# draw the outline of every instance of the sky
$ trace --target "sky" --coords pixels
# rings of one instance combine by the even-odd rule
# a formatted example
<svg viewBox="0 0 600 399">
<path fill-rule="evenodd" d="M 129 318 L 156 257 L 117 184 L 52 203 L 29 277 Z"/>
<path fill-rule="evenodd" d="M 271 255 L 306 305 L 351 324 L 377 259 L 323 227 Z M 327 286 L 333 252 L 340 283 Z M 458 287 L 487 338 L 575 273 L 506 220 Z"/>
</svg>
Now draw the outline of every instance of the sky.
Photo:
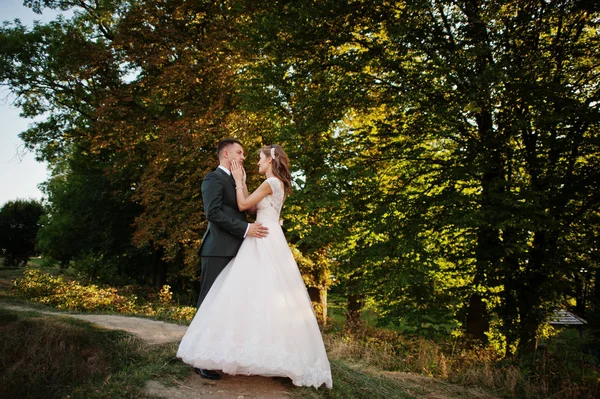
<svg viewBox="0 0 600 399">
<path fill-rule="evenodd" d="M 26 151 L 23 143 L 18 134 L 25 130 L 32 120 L 19 117 L 19 110 L 12 105 L 14 99 L 5 87 L 0 87 L 0 207 L 9 201 L 17 199 L 32 199 L 41 200 L 43 195 L 38 186 L 48 178 L 47 164 L 35 161 L 35 153 Z M 23 6 L 23 0 L 0 0 L 0 21 L 12 21 L 18 18 L 25 26 L 32 27 L 34 21 L 47 22 L 55 18 L 57 13 L 52 10 L 43 10 L 42 14 L 36 14 L 30 9 Z"/>
</svg>

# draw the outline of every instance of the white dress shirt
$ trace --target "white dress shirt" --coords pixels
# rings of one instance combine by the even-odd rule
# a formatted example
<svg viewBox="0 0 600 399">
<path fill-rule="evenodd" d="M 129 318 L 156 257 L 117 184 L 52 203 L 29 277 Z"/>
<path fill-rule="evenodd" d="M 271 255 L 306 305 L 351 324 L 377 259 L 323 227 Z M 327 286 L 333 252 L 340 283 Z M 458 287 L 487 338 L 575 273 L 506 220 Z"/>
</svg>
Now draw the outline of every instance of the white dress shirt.
<svg viewBox="0 0 600 399">
<path fill-rule="evenodd" d="M 219 165 L 218 168 L 222 169 L 224 171 L 230 176 L 232 176 L 232 172 L 228 169 L 221 165 Z M 249 228 L 249 223 L 246 229 L 246 231 L 243 237 L 244 238 L 246 238 Z"/>
</svg>

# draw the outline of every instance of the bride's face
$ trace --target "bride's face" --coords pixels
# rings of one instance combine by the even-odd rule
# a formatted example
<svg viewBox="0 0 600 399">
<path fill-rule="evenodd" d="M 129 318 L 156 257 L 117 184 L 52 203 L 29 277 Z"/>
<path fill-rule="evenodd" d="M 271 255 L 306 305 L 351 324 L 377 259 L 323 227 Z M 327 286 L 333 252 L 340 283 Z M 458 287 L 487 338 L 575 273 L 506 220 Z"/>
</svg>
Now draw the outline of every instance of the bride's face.
<svg viewBox="0 0 600 399">
<path fill-rule="evenodd" d="M 260 154 L 260 158 L 257 164 L 259 169 L 259 173 L 262 174 L 266 174 L 267 170 L 268 171 L 271 164 L 271 159 L 269 158 L 261 151 Z"/>
</svg>

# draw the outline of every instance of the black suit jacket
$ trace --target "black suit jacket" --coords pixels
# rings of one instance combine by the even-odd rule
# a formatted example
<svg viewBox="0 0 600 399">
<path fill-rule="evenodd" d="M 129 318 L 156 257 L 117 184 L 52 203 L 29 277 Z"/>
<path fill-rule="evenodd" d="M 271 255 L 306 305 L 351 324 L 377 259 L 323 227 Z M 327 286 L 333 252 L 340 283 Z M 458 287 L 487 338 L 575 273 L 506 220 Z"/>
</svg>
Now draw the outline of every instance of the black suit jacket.
<svg viewBox="0 0 600 399">
<path fill-rule="evenodd" d="M 199 252 L 200 256 L 205 257 L 215 256 L 224 257 L 234 257 L 237 253 L 247 229 L 248 223 L 243 212 L 239 211 L 236 200 L 235 185 L 234 179 L 218 167 L 216 170 L 207 174 L 202 184 L 202 195 L 205 214 L 208 221 L 208 227 L 204 235 Z"/>
</svg>

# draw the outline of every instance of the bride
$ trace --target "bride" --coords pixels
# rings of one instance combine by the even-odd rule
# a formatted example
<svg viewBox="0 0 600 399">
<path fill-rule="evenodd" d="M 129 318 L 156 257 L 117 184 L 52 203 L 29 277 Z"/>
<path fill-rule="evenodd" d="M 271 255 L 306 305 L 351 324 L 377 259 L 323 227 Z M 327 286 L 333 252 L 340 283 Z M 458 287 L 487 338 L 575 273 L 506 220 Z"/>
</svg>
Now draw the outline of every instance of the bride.
<svg viewBox="0 0 600 399">
<path fill-rule="evenodd" d="M 259 239 L 247 236 L 236 255 L 219 275 L 198 310 L 179 346 L 177 357 L 196 368 L 219 370 L 232 375 L 238 374 L 289 377 L 295 385 L 319 387 L 324 384 L 331 389 L 332 381 L 330 367 L 321 335 L 306 288 L 279 223 L 280 212 L 286 195 L 291 191 L 291 177 L 288 157 L 279 145 L 271 145 L 260 149 L 259 172 L 267 178 L 254 192 L 246 197 L 243 189 L 245 173 L 241 165 L 234 161 L 232 165 L 232 174 L 236 182 L 236 198 L 240 212 L 257 206 L 257 221 L 269 228 L 269 236 Z"/>
</svg>

